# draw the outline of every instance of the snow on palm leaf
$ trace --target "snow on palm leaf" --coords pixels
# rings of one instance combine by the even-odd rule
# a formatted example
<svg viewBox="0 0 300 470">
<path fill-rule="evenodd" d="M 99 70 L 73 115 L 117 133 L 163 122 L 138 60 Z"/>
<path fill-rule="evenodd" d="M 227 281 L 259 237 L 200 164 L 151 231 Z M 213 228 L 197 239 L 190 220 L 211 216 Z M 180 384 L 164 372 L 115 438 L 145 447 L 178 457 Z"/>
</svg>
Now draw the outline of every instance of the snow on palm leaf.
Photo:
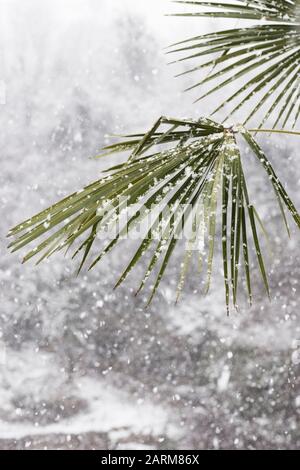
<svg viewBox="0 0 300 470">
<path fill-rule="evenodd" d="M 244 83 L 233 94 L 228 90 L 226 99 L 214 109 L 212 115 L 229 106 L 231 110 L 225 120 L 240 109 L 249 101 L 256 103 L 244 121 L 244 125 L 257 113 L 261 111 L 263 115 L 261 126 L 270 119 L 274 124 L 274 128 L 279 125 L 285 126 L 287 122 L 292 122 L 294 129 L 300 114 L 300 6 L 300 0 L 282 0 L 278 1 L 258 0 L 238 0 L 234 2 L 220 2 L 215 0 L 210 2 L 202 1 L 180 1 L 174 2 L 198 8 L 195 12 L 187 13 L 179 13 L 174 16 L 225 18 L 236 20 L 256 21 L 253 26 L 228 29 L 194 37 L 174 45 L 170 53 L 176 52 L 185 54 L 177 62 L 189 60 L 201 60 L 208 56 L 213 56 L 208 60 L 203 60 L 201 64 L 192 68 L 180 75 L 205 70 L 209 71 L 208 75 L 187 90 L 203 86 L 204 92 L 198 101 L 226 87 L 239 78 L 244 78 Z"/>
<path fill-rule="evenodd" d="M 284 206 L 289 210 L 300 229 L 300 217 L 267 158 L 250 133 L 243 127 L 227 128 L 209 119 L 194 121 L 171 119 L 161 117 L 147 134 L 124 136 L 126 140 L 104 148 L 105 155 L 125 151 L 131 151 L 128 161 L 108 169 L 105 176 L 78 192 L 73 194 L 12 229 L 8 235 L 14 238 L 10 246 L 14 252 L 43 237 L 42 241 L 25 256 L 24 261 L 39 255 L 38 262 L 58 251 L 71 248 L 76 241 L 79 245 L 73 256 L 82 255 L 79 272 L 90 257 L 92 246 L 101 239 L 103 234 L 113 234 L 108 243 L 88 265 L 90 270 L 123 239 L 129 236 L 139 228 L 139 242 L 135 253 L 116 285 L 120 285 L 146 253 L 151 252 L 149 265 L 137 292 L 142 290 L 151 276 L 155 276 L 149 304 L 155 294 L 178 243 L 184 239 L 185 246 L 181 272 L 179 276 L 177 299 L 180 295 L 191 263 L 197 253 L 202 266 L 206 268 L 206 293 L 210 286 L 217 232 L 218 205 L 222 216 L 220 221 L 226 303 L 228 310 L 231 297 L 233 305 L 237 306 L 237 294 L 243 269 L 250 304 L 252 300 L 250 268 L 250 254 L 254 252 L 266 291 L 270 295 L 266 270 L 259 239 L 258 228 L 266 235 L 265 230 L 257 211 L 250 201 L 239 148 L 236 139 L 238 135 L 243 137 L 265 170 L 278 198 L 285 224 L 288 229 Z"/>
</svg>

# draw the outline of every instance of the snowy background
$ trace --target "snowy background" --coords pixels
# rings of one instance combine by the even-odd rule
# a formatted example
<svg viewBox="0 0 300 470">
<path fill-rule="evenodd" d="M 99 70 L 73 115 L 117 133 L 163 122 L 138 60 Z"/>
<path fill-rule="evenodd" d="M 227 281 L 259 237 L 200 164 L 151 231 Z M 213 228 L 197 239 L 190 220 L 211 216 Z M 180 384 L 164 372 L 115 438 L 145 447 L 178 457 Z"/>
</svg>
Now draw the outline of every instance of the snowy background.
<svg viewBox="0 0 300 470">
<path fill-rule="evenodd" d="M 226 318 L 220 263 L 216 262 L 214 281 L 210 295 L 201 298 L 200 279 L 191 277 L 181 304 L 175 308 L 172 293 L 177 276 L 175 260 L 151 308 L 145 311 L 143 297 L 135 298 L 132 293 L 142 272 L 138 270 L 118 292 L 111 291 L 118 273 L 126 262 L 126 250 L 117 250 L 91 273 L 75 278 L 73 262 L 58 256 L 36 268 L 33 264 L 20 266 L 21 255 L 8 255 L 6 234 L 12 226 L 70 192 L 93 180 L 107 162 L 90 160 L 107 141 L 106 134 L 146 130 L 161 114 L 179 117 L 195 117 L 205 114 L 206 105 L 192 105 L 193 94 L 181 94 L 182 89 L 192 84 L 192 77 L 173 79 L 186 65 L 168 66 L 164 47 L 183 38 L 209 30 L 211 22 L 165 17 L 163 13 L 172 12 L 176 6 L 161 0 L 0 0 L 0 69 L 1 93 L 5 92 L 5 104 L 0 105 L 1 145 L 0 198 L 1 217 L 0 304 L 0 448 L 5 449 L 178 449 L 182 448 L 201 449 L 294 449 L 300 446 L 300 410 L 299 235 L 294 231 L 292 241 L 287 241 L 273 195 L 263 190 L 263 176 L 250 165 L 248 177 L 262 215 L 267 222 L 274 242 L 274 258 L 269 261 L 273 301 L 266 302 L 258 275 L 255 282 L 256 302 L 252 309 L 244 308 Z M 299 144 L 295 138 L 259 138 L 296 203 L 300 208 Z"/>
</svg>

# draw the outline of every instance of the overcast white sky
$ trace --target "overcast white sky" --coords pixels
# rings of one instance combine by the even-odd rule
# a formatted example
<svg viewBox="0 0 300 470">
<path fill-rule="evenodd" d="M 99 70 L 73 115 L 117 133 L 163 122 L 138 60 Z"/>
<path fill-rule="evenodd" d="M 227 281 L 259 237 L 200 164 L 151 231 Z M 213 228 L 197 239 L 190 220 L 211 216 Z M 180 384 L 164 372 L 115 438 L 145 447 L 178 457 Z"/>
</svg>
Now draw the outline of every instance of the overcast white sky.
<svg viewBox="0 0 300 470">
<path fill-rule="evenodd" d="M 175 113 L 181 115 L 204 114 L 192 104 L 193 96 L 181 94 L 182 90 L 191 83 L 191 78 L 174 80 L 174 75 L 184 69 L 182 64 L 178 68 L 166 65 L 171 57 L 165 55 L 165 47 L 189 36 L 198 34 L 209 26 L 205 19 L 200 24 L 198 19 L 187 19 L 168 17 L 164 14 L 182 10 L 182 6 L 164 0 L 0 0 L 0 80 L 5 81 L 7 100 L 6 112 L 15 114 L 18 107 L 25 104 L 33 116 L 34 108 L 39 110 L 38 122 L 42 125 L 55 127 L 57 122 L 49 120 L 52 108 L 56 106 L 54 113 L 60 113 L 62 108 L 71 112 L 75 102 L 73 90 L 77 86 L 85 95 L 80 103 L 91 107 L 95 113 L 94 121 L 101 114 L 107 113 L 120 116 L 120 120 L 147 125 L 158 115 Z M 135 79 L 138 74 L 140 81 L 136 84 Z"/>
</svg>

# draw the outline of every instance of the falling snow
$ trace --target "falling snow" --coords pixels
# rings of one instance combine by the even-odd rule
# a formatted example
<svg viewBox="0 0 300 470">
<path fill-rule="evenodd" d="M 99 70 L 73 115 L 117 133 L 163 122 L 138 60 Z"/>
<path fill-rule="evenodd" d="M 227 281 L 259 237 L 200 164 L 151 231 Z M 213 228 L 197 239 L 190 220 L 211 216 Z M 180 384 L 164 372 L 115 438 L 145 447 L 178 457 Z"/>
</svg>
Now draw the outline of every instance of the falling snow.
<svg viewBox="0 0 300 470">
<path fill-rule="evenodd" d="M 2 213 L 1 235 L 0 302 L 0 448 L 19 449 L 179 449 L 295 449 L 300 447 L 300 290 L 299 234 L 292 230 L 292 240 L 286 238 L 273 194 L 264 191 L 264 181 L 249 153 L 245 155 L 245 166 L 251 182 L 251 194 L 272 234 L 274 255 L 268 261 L 273 299 L 272 303 L 266 302 L 259 276 L 254 274 L 253 283 L 258 298 L 251 310 L 247 307 L 246 296 L 241 295 L 239 311 L 226 316 L 222 278 L 216 267 L 210 294 L 204 298 L 199 295 L 204 289 L 196 264 L 180 303 L 175 307 L 173 293 L 177 285 L 181 258 L 175 258 L 151 307 L 145 310 L 146 297 L 135 298 L 133 286 L 143 278 L 147 264 L 139 266 L 129 281 L 117 291 L 112 291 L 118 275 L 133 251 L 130 245 L 122 246 L 92 272 L 76 276 L 74 264 L 69 258 L 55 257 L 37 268 L 32 264 L 20 265 L 20 256 L 7 254 L 5 235 L 12 226 L 99 176 L 106 163 L 89 159 L 106 143 L 107 135 L 139 131 L 149 126 L 157 116 L 167 114 L 200 118 L 206 105 L 192 107 L 190 97 L 180 94 L 181 89 L 192 84 L 190 76 L 177 83 L 162 53 L 163 47 L 197 31 L 196 25 L 164 17 L 161 0 L 142 2 L 135 0 L 101 0 L 101 6 L 93 0 L 37 1 L 39 0 L 1 2 L 0 11 L 5 27 L 1 29 L 3 75 L 0 80 L 6 80 L 6 104 L 1 105 L 1 166 L 0 205 Z M 296 206 L 300 208 L 300 173 L 297 140 L 264 136 L 260 141 L 293 196 Z M 106 157 L 115 164 L 119 157 Z"/>
</svg>

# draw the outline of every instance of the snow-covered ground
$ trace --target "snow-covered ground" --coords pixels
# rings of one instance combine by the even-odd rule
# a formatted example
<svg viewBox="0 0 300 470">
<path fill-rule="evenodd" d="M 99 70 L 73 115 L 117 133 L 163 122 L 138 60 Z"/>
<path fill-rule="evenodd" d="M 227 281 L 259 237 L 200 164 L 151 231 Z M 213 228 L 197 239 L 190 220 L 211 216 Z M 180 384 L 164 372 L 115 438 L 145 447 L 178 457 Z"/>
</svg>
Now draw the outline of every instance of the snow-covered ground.
<svg viewBox="0 0 300 470">
<path fill-rule="evenodd" d="M 300 411 L 299 234 L 294 230 L 290 243 L 286 238 L 272 194 L 262 190 L 261 173 L 249 166 L 251 187 L 273 236 L 275 254 L 269 265 L 272 276 L 272 304 L 265 300 L 259 276 L 255 280 L 256 302 L 251 311 L 243 305 L 239 311 L 226 318 L 220 263 L 216 262 L 215 277 L 211 293 L 204 299 L 200 294 L 200 281 L 196 274 L 190 278 L 181 303 L 176 308 L 171 297 L 177 274 L 175 260 L 151 308 L 145 311 L 143 297 L 135 298 L 132 293 L 142 273 L 142 267 L 117 291 L 111 291 L 118 274 L 126 261 L 126 249 L 117 250 L 93 272 L 75 278 L 73 262 L 58 256 L 38 267 L 20 264 L 21 255 L 7 254 L 5 236 L 10 227 L 59 198 L 93 180 L 107 162 L 90 160 L 107 140 L 106 134 L 144 130 L 162 114 L 196 117 L 205 113 L 205 105 L 192 106 L 192 96 L 180 91 L 192 83 L 192 78 L 172 79 L 186 65 L 168 66 L 163 47 L 199 31 L 199 20 L 186 20 L 164 17 L 162 13 L 174 11 L 174 5 L 160 0 L 26 0 L 0 0 L 0 80 L 5 86 L 5 104 L 0 105 L 1 144 L 0 199 L 1 214 L 0 307 L 0 448 L 28 448 L 150 448 L 154 449 L 181 448 L 275 448 L 294 449 L 300 446 Z M 300 208 L 298 143 L 296 139 L 271 139 L 259 139 Z M 211 25 L 203 22 L 201 32 Z"/>
</svg>

